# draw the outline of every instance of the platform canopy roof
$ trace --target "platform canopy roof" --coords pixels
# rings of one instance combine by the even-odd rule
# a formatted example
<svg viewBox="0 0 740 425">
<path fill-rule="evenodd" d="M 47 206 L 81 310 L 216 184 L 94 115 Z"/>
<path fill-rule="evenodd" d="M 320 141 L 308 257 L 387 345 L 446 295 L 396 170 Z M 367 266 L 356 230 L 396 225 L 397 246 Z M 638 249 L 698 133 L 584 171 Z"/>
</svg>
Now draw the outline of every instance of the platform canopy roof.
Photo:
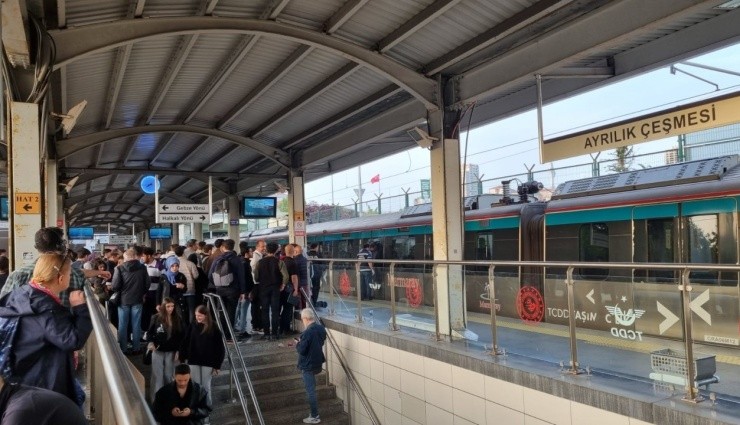
<svg viewBox="0 0 740 425">
<path fill-rule="evenodd" d="M 7 0 L 2 7 L 17 2 L 29 12 L 21 19 L 31 37 L 31 54 L 5 49 L 16 73 L 16 85 L 23 91 L 21 66 L 28 65 L 27 75 L 44 76 L 48 67 L 48 110 L 62 115 L 84 100 L 88 103 L 69 135 L 57 128 L 50 131 L 60 179 L 69 189 L 64 202 L 68 220 L 77 226 L 108 223 L 124 228 L 133 223 L 153 223 L 154 196 L 142 193 L 138 183 L 145 174 L 160 175 L 162 203 L 204 203 L 208 201 L 207 181 L 212 176 L 216 201 L 228 195 L 266 195 L 276 192 L 275 182 L 285 182 L 289 168 L 303 173 L 308 181 L 416 146 L 407 131 L 417 126 L 425 130 L 429 111 L 439 110 L 444 85 L 449 111 L 475 111 L 461 122 L 461 128 L 476 127 L 534 107 L 536 100 L 535 74 L 542 74 L 544 101 L 557 100 L 739 41 L 740 13 L 734 6 L 739 1 L 655 0 L 56 0 Z M 42 81 L 26 92 L 45 88 Z"/>
</svg>

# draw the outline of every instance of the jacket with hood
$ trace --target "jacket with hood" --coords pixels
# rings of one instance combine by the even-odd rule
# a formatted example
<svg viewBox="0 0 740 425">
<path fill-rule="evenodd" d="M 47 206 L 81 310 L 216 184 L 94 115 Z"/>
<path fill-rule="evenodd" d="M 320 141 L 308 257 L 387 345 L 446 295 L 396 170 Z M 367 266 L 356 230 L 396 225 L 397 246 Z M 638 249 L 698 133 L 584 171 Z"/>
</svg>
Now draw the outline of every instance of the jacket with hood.
<svg viewBox="0 0 740 425">
<path fill-rule="evenodd" d="M 326 330 L 321 324 L 314 322 L 307 327 L 301 335 L 296 347 L 299 356 L 297 366 L 299 370 L 304 371 L 317 373 L 321 371 L 325 358 L 322 347 L 326 338 Z"/>
<path fill-rule="evenodd" d="M 112 279 L 112 292 L 120 292 L 119 298 L 120 305 L 132 305 L 143 304 L 144 295 L 148 292 L 151 282 L 146 266 L 142 264 L 137 260 L 130 260 L 115 268 Z"/>
<path fill-rule="evenodd" d="M 28 285 L 24 285 L 6 296 L 0 299 L 0 317 L 18 317 L 18 324 L 13 345 L 13 374 L 7 381 L 48 389 L 64 395 L 76 402 L 75 377 L 73 362 L 73 352 L 83 347 L 92 330 L 92 324 L 87 305 L 83 304 L 69 309 L 63 306 L 49 295 Z"/>
</svg>

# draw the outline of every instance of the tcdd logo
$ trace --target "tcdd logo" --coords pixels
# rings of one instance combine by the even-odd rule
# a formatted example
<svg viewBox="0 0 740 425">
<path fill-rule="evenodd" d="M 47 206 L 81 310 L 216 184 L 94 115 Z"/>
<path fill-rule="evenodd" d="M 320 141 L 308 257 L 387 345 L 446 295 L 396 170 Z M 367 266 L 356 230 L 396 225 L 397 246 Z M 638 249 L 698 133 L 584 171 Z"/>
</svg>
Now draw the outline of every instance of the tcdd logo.
<svg viewBox="0 0 740 425">
<path fill-rule="evenodd" d="M 521 319 L 528 323 L 536 323 L 541 322 L 544 316 L 544 299 L 536 288 L 529 286 L 525 286 L 520 289 L 517 295 L 517 311 Z"/>
<path fill-rule="evenodd" d="M 344 271 L 340 274 L 339 285 L 341 293 L 345 296 L 349 296 L 351 292 L 351 288 L 350 279 L 348 274 L 345 269 L 345 271 Z"/>
</svg>

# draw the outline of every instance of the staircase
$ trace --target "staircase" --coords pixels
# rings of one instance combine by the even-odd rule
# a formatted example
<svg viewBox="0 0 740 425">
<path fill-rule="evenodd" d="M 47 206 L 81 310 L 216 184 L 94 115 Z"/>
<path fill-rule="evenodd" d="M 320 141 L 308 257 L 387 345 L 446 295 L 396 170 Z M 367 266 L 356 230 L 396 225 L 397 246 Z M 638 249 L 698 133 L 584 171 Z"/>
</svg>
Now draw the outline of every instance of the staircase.
<svg viewBox="0 0 740 425">
<path fill-rule="evenodd" d="M 286 338 L 276 341 L 258 341 L 259 335 L 255 335 L 252 339 L 239 343 L 266 425 L 277 425 L 302 423 L 302 419 L 308 416 L 310 412 L 301 374 L 296 368 L 297 354 L 294 347 L 286 346 L 292 339 Z M 211 424 L 225 425 L 234 424 L 245 424 L 244 414 L 238 400 L 238 394 L 235 387 L 231 396 L 230 391 L 231 370 L 227 360 L 219 375 L 214 377 L 212 383 L 213 411 L 210 416 Z M 333 424 L 349 425 L 349 416 L 343 411 L 343 402 L 336 397 L 335 387 L 327 382 L 326 371 L 317 375 L 317 396 L 319 403 L 319 411 L 322 424 Z M 259 424 L 246 383 L 241 385 L 247 399 L 253 425 Z M 234 366 L 239 372 L 239 378 L 243 380 L 240 364 Z M 238 358 L 232 346 L 234 358 Z"/>
</svg>

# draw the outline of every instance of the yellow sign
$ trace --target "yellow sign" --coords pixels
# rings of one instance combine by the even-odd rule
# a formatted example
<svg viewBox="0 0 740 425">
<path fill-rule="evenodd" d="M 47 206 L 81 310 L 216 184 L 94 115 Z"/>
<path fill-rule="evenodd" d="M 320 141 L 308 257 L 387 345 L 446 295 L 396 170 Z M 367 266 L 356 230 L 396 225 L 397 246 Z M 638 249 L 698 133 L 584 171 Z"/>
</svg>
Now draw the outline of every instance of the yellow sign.
<svg viewBox="0 0 740 425">
<path fill-rule="evenodd" d="M 297 221 L 304 221 L 304 212 L 294 212 L 294 220 Z"/>
<path fill-rule="evenodd" d="M 740 121 L 740 91 L 727 95 L 674 108 L 584 131 L 578 133 L 544 141 L 540 148 L 541 163 L 588 154 L 651 141 L 735 123 Z"/>
<path fill-rule="evenodd" d="M 18 192 L 14 194 L 15 198 L 15 205 L 14 214 L 40 214 L 41 210 L 40 207 L 40 193 L 22 193 Z"/>
</svg>

